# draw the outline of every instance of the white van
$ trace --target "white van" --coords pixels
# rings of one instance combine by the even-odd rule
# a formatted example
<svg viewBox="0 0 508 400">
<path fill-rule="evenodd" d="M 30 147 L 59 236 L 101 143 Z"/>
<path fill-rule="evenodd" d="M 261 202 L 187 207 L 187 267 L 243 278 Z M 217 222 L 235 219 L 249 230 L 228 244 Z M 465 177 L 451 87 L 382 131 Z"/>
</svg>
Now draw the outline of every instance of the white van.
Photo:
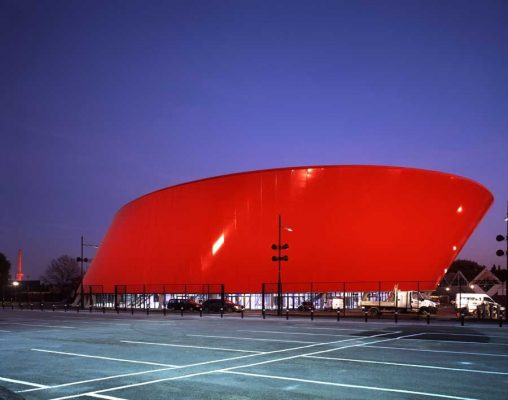
<svg viewBox="0 0 508 400">
<path fill-rule="evenodd" d="M 486 294 L 470 293 L 456 293 L 455 306 L 457 310 L 466 309 L 469 314 L 475 314 L 478 309 L 478 306 L 483 305 L 489 306 L 494 309 L 504 311 L 504 307 L 495 302 L 491 297 Z"/>
</svg>

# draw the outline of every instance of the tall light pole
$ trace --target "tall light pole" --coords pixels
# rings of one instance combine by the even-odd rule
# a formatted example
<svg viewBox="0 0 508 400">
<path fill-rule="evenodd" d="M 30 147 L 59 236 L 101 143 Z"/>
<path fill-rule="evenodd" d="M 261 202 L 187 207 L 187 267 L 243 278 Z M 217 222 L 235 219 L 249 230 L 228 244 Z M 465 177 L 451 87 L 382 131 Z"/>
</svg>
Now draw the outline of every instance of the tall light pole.
<svg viewBox="0 0 508 400">
<path fill-rule="evenodd" d="M 77 261 L 80 262 L 80 285 L 81 297 L 80 301 L 81 305 L 81 308 L 84 309 L 84 288 L 83 284 L 84 274 L 84 262 L 88 262 L 90 260 L 82 255 L 84 251 L 83 248 L 86 247 L 91 247 L 98 248 L 98 245 L 84 243 L 84 239 L 82 235 L 81 237 L 80 257 L 77 258 Z"/>
<path fill-rule="evenodd" d="M 272 256 L 272 261 L 278 262 L 278 269 L 277 292 L 277 315 L 280 316 L 282 315 L 282 289 L 281 266 L 281 261 L 288 261 L 288 256 L 286 255 L 282 256 L 281 251 L 283 250 L 287 250 L 289 247 L 288 243 L 282 244 L 282 229 L 283 229 L 281 216 L 279 213 L 278 218 L 278 244 L 273 244 L 272 247 L 273 250 L 277 250 L 277 256 Z M 292 232 L 292 229 L 287 227 L 283 227 L 288 231 Z"/>
<path fill-rule="evenodd" d="M 497 256 L 501 256 L 505 255 L 506 257 L 506 264 L 505 287 L 505 319 L 508 320 L 508 200 L 507 202 L 507 212 L 505 217 L 504 220 L 506 223 L 507 230 L 506 232 L 506 236 L 501 235 L 497 235 L 496 240 L 499 241 L 506 241 L 506 251 L 501 250 L 501 249 L 496 251 Z"/>
</svg>

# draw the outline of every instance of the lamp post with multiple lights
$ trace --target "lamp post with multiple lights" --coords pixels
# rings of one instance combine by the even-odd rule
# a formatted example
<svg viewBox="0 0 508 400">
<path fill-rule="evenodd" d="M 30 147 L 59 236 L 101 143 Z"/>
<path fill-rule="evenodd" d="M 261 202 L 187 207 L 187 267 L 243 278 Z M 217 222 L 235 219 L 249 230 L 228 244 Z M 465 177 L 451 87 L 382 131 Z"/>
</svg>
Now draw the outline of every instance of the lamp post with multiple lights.
<svg viewBox="0 0 508 400">
<path fill-rule="evenodd" d="M 80 286 L 81 296 L 80 303 L 82 309 L 84 309 L 84 288 L 83 284 L 84 274 L 84 262 L 88 262 L 89 260 L 88 258 L 84 257 L 84 247 L 91 247 L 98 248 L 98 245 L 84 243 L 84 238 L 85 237 L 81 236 L 81 246 L 80 257 L 77 257 L 77 261 L 80 262 Z"/>
<path fill-rule="evenodd" d="M 281 252 L 283 250 L 287 250 L 290 246 L 286 243 L 282 244 L 282 230 L 284 229 L 290 232 L 294 231 L 291 228 L 282 226 L 282 219 L 279 213 L 278 220 L 278 244 L 272 244 L 272 250 L 277 250 L 277 256 L 272 256 L 272 261 L 278 262 L 278 269 L 277 292 L 277 315 L 280 316 L 282 315 L 282 289 L 281 266 L 281 261 L 288 261 L 288 255 L 282 255 Z"/>
<path fill-rule="evenodd" d="M 508 201 L 507 203 L 507 213 L 504 219 L 505 222 L 507 227 L 506 236 L 502 235 L 497 235 L 496 240 L 500 242 L 502 241 L 506 241 L 506 250 L 504 251 L 500 249 L 495 252 L 499 256 L 506 256 L 506 269 L 507 267 L 505 278 L 505 319 L 508 320 Z"/>
</svg>

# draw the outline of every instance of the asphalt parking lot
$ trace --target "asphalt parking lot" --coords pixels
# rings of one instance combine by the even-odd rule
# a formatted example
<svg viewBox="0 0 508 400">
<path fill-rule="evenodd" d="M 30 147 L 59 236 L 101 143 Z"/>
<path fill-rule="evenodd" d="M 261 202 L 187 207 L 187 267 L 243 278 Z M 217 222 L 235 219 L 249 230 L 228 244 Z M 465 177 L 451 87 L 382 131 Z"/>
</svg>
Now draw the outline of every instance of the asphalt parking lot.
<svg viewBox="0 0 508 400">
<path fill-rule="evenodd" d="M 241 319 L 238 314 L 221 316 L 178 315 L 138 315 L 107 313 L 81 313 L 0 309 L 0 385 L 16 394 L 4 398 L 47 399 L 97 398 L 108 399 L 359 399 L 422 399 L 433 398 L 456 399 L 505 399 L 508 386 L 508 329 L 494 324 L 468 323 L 462 326 L 456 321 L 434 321 L 428 326 L 424 320 L 404 320 L 396 324 L 390 320 L 370 320 L 367 324 L 361 319 L 314 319 L 293 318 L 288 321 L 271 317 L 264 320 L 257 315 Z"/>
</svg>

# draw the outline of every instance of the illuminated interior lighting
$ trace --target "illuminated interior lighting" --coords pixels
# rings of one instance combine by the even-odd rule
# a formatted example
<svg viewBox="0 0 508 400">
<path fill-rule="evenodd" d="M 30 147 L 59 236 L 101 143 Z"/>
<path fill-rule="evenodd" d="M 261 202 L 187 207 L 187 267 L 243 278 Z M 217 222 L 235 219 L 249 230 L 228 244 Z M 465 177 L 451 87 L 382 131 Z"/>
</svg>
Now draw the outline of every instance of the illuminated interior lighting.
<svg viewBox="0 0 508 400">
<path fill-rule="evenodd" d="M 463 212 L 463 208 L 461 204 L 457 209 L 456 212 L 460 214 L 461 213 Z"/>
<path fill-rule="evenodd" d="M 454 252 L 455 251 L 457 250 L 457 246 L 454 245 L 452 248 Z"/>
<path fill-rule="evenodd" d="M 224 234 L 222 234 L 215 242 L 212 247 L 212 254 L 215 255 L 222 246 L 224 244 L 225 238 Z"/>
</svg>

